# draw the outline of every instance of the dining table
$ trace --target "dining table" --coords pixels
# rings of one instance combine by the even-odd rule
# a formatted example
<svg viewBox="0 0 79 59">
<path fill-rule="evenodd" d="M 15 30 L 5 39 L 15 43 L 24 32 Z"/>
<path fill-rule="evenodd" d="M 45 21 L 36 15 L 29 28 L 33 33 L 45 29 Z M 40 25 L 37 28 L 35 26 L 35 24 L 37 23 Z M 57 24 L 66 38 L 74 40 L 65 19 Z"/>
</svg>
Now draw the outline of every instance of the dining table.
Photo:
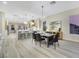
<svg viewBox="0 0 79 59">
<path fill-rule="evenodd" d="M 38 32 L 35 34 L 39 33 L 40 34 L 42 38 L 44 38 L 47 44 L 47 47 L 49 47 L 49 37 L 54 36 L 54 34 L 52 34 L 44 32 Z"/>
</svg>

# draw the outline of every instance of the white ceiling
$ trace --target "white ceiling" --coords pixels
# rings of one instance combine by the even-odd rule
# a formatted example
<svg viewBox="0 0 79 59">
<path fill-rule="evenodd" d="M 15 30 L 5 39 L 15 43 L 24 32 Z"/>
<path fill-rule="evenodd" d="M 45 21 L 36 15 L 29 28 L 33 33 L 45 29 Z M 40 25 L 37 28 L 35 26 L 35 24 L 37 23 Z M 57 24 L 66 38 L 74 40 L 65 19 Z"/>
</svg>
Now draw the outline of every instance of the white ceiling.
<svg viewBox="0 0 79 59">
<path fill-rule="evenodd" d="M 3 4 L 1 0 L 0 3 L 0 11 L 6 12 L 5 13 L 7 18 L 8 17 L 10 19 L 14 18 L 18 19 L 17 18 L 22 20 L 23 18 L 24 20 L 29 19 L 27 20 L 34 18 L 41 17 L 42 15 L 42 10 L 41 6 L 44 5 L 44 10 L 43 8 L 44 14 L 44 16 L 47 16 L 52 15 L 57 13 L 62 12 L 66 10 L 72 9 L 78 7 L 79 7 L 79 1 L 56 1 L 56 4 L 50 4 L 51 1 L 42 1 L 44 2 L 40 1 L 22 1 L 24 2 L 20 1 L 8 1 L 8 3 L 7 4 Z"/>
</svg>

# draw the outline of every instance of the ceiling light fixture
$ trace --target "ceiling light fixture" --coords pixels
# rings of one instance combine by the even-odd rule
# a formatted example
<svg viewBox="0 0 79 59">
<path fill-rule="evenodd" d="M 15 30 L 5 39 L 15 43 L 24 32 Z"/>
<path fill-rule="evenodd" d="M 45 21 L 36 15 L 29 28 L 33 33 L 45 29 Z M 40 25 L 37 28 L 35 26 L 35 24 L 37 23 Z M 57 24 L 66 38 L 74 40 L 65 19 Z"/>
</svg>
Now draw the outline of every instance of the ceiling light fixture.
<svg viewBox="0 0 79 59">
<path fill-rule="evenodd" d="M 44 11 L 44 6 L 42 4 L 41 9 L 42 7 L 42 18 L 45 18 Z"/>
<path fill-rule="evenodd" d="M 41 8 L 42 6 L 42 18 L 43 16 L 43 10 L 44 6 L 42 4 Z"/>
<path fill-rule="evenodd" d="M 44 6 L 43 5 L 41 6 L 42 10 L 42 18 L 44 14 L 43 15 L 43 10 Z"/>
<path fill-rule="evenodd" d="M 2 2 L 3 4 L 7 4 L 7 2 L 5 1 Z"/>
<path fill-rule="evenodd" d="M 57 2 L 55 1 L 51 1 L 50 4 L 55 4 Z"/>
</svg>

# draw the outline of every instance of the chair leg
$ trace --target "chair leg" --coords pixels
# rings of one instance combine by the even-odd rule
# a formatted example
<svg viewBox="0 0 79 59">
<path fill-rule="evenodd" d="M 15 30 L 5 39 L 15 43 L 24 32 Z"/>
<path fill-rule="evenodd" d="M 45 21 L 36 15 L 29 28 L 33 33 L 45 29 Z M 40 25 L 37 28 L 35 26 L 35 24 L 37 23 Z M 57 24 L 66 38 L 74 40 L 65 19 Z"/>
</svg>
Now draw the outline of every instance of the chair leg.
<svg viewBox="0 0 79 59">
<path fill-rule="evenodd" d="M 33 40 L 32 38 L 32 44 L 33 42 L 34 38 Z"/>
<path fill-rule="evenodd" d="M 38 44 L 36 43 L 38 42 L 34 41 L 35 43 L 36 46 Z"/>
<path fill-rule="evenodd" d="M 49 48 L 49 43 L 47 41 L 47 48 Z"/>
<path fill-rule="evenodd" d="M 41 41 L 39 43 L 41 48 Z"/>
<path fill-rule="evenodd" d="M 56 43 L 53 43 L 54 47 L 55 50 L 56 48 Z"/>
<path fill-rule="evenodd" d="M 59 42 L 57 42 L 57 43 L 59 47 Z"/>
</svg>

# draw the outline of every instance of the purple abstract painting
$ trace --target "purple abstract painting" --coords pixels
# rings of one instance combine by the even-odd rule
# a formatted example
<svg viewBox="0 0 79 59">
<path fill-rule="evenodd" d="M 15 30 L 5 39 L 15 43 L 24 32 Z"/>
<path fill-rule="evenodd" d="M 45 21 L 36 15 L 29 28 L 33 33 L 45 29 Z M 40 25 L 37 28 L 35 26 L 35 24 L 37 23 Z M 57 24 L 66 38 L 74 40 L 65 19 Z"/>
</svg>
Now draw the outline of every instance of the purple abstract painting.
<svg viewBox="0 0 79 59">
<path fill-rule="evenodd" d="M 75 16 L 70 16 L 70 21 L 69 19 L 70 23 L 70 33 L 73 34 L 79 34 L 79 15 L 73 15 Z"/>
</svg>

